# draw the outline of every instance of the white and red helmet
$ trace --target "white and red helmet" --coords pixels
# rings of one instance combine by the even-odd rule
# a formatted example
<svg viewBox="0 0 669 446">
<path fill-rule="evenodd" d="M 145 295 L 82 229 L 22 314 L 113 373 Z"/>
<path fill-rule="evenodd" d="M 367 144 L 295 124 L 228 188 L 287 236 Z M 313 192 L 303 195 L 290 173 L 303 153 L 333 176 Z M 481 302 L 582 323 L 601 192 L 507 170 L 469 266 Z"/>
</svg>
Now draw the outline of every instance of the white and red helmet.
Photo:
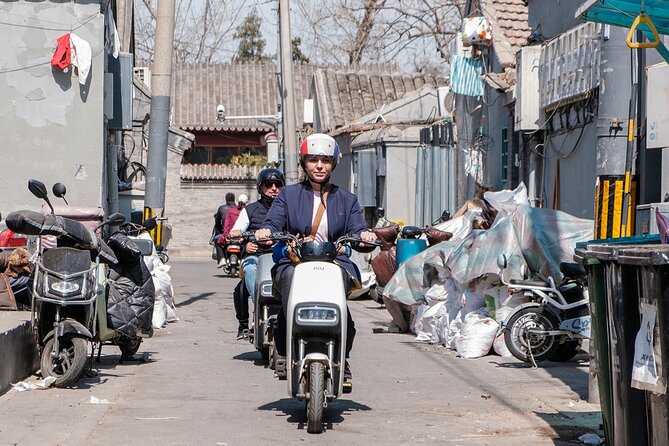
<svg viewBox="0 0 669 446">
<path fill-rule="evenodd" d="M 299 154 L 300 160 L 303 160 L 305 156 L 312 155 L 317 155 L 333 157 L 335 166 L 341 157 L 341 152 L 335 139 L 328 135 L 320 133 L 314 133 L 303 139 L 300 145 Z"/>
</svg>

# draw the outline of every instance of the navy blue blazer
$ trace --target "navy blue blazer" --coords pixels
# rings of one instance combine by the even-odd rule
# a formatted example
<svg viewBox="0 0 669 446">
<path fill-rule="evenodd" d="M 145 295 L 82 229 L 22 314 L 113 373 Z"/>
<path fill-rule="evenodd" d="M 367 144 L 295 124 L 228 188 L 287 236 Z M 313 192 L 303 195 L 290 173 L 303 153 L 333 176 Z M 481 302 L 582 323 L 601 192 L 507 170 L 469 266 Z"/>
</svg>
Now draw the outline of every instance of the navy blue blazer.
<svg viewBox="0 0 669 446">
<path fill-rule="evenodd" d="M 309 180 L 293 185 L 285 186 L 274 200 L 261 227 L 269 229 L 273 232 L 285 231 L 293 234 L 308 235 L 311 231 L 313 217 L 314 195 Z M 358 234 L 362 231 L 367 229 L 357 198 L 354 194 L 344 190 L 335 185 L 331 185 L 326 204 L 326 208 L 328 223 L 328 240 L 334 242 L 338 238 L 347 234 Z M 338 256 L 338 264 L 360 280 L 359 272 L 353 263 L 345 256 Z M 279 263 L 291 262 L 287 259 L 282 259 Z"/>
</svg>

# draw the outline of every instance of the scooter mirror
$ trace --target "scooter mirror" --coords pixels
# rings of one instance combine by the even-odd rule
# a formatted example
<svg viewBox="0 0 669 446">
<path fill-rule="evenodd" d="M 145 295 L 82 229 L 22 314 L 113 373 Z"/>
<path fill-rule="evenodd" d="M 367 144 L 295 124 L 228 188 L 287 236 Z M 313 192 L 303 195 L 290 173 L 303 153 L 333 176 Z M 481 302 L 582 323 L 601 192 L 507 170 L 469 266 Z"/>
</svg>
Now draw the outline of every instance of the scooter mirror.
<svg viewBox="0 0 669 446">
<path fill-rule="evenodd" d="M 63 198 L 66 193 L 66 188 L 64 184 L 62 183 L 55 183 L 52 188 L 52 192 L 56 197 Z"/>
<path fill-rule="evenodd" d="M 50 209 L 52 214 L 54 214 L 54 209 L 50 202 L 48 197 L 48 193 L 45 184 L 37 180 L 30 179 L 28 183 L 28 187 L 32 194 L 38 198 L 42 199 L 46 202 Z"/>
<path fill-rule="evenodd" d="M 500 253 L 497 259 L 497 264 L 500 269 L 506 269 L 507 267 L 507 259 L 505 254 L 504 253 Z"/>
<path fill-rule="evenodd" d="M 152 217 L 147 219 L 142 223 L 142 227 L 146 230 L 148 231 L 152 230 L 157 226 L 156 217 Z"/>
<path fill-rule="evenodd" d="M 119 226 L 125 223 L 126 222 L 126 218 L 123 214 L 119 213 L 114 213 L 109 216 L 109 218 L 104 222 L 112 226 Z"/>
<path fill-rule="evenodd" d="M 37 180 L 31 179 L 28 182 L 28 188 L 32 194 L 38 198 L 43 199 L 47 199 L 48 193 L 45 184 Z"/>
</svg>

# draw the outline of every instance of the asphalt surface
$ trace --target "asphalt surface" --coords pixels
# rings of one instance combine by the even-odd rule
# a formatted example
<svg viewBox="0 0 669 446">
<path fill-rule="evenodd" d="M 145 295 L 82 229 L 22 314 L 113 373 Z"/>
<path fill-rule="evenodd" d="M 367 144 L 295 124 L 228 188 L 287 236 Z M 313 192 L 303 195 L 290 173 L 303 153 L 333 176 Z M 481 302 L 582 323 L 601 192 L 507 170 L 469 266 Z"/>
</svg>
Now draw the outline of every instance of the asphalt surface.
<svg viewBox="0 0 669 446">
<path fill-rule="evenodd" d="M 514 359 L 491 356 L 473 360 L 463 359 L 443 347 L 414 342 L 412 336 L 404 334 L 372 334 L 372 328 L 390 320 L 387 311 L 369 299 L 349 303 L 358 331 L 351 362 L 354 380 L 354 392 L 328 405 L 325 413 L 326 431 L 319 435 L 307 434 L 304 404 L 288 397 L 286 382 L 277 380 L 248 342 L 235 339 L 237 326 L 232 301 L 233 279 L 221 277 L 212 260 L 171 260 L 172 274 L 179 321 L 168 324 L 140 347 L 144 361 L 119 363 L 120 354 L 116 347 L 104 347 L 101 364 L 96 364 L 97 376 L 82 379 L 76 389 L 51 389 L 22 392 L 13 389 L 0 397 L 0 445 L 86 445 L 121 444 L 165 445 L 336 444 L 361 445 L 377 444 L 390 445 L 434 444 L 455 445 L 552 445 L 579 444 L 579 435 L 597 431 L 601 422 L 599 407 L 587 402 L 587 355 L 565 364 L 545 363 L 535 370 Z"/>
</svg>

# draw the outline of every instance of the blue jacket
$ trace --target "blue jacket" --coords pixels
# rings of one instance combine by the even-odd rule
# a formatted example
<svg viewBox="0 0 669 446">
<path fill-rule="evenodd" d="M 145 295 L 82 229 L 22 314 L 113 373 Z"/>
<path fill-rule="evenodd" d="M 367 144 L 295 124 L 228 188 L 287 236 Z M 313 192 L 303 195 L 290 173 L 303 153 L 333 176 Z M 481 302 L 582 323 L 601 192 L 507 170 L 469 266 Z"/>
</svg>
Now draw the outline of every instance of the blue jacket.
<svg viewBox="0 0 669 446">
<path fill-rule="evenodd" d="M 313 216 L 314 199 L 313 190 L 308 180 L 304 182 L 284 187 L 274 201 L 262 225 L 273 232 L 285 231 L 293 234 L 310 235 Z M 326 204 L 326 209 L 328 224 L 328 240 L 334 242 L 338 238 L 347 234 L 358 234 L 362 231 L 367 229 L 356 195 L 331 184 Z M 338 264 L 360 280 L 360 275 L 355 266 L 346 256 L 338 256 Z M 286 263 L 291 261 L 284 258 L 278 263 Z"/>
</svg>

